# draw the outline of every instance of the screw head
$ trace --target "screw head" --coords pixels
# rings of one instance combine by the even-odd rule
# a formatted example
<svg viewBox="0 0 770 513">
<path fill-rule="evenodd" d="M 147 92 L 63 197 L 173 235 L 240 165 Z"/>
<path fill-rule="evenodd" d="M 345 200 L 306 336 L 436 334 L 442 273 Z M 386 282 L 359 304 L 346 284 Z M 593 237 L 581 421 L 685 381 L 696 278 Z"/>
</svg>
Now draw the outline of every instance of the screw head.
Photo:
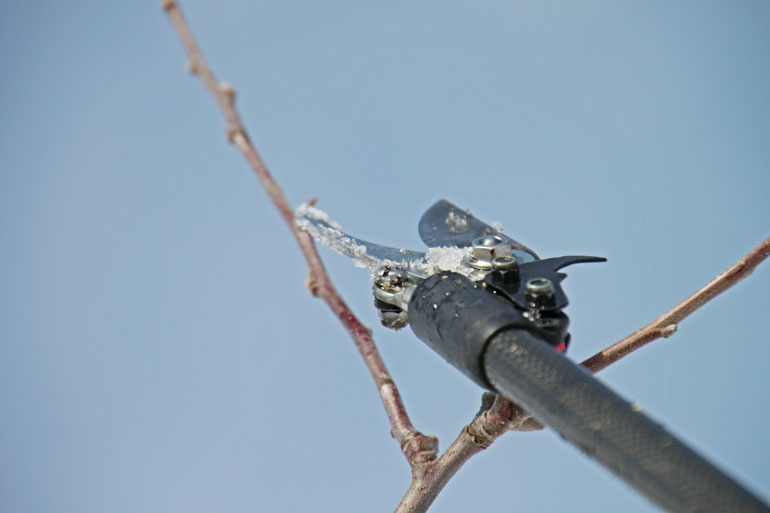
<svg viewBox="0 0 770 513">
<path fill-rule="evenodd" d="M 554 290 L 551 280 L 544 278 L 535 278 L 530 280 L 526 284 L 526 289 L 528 293 L 536 296 L 553 294 Z"/>
<path fill-rule="evenodd" d="M 526 297 L 532 307 L 539 309 L 547 308 L 554 305 L 555 295 L 555 290 L 552 281 L 546 278 L 537 278 L 531 279 L 525 284 Z"/>
<path fill-rule="evenodd" d="M 515 257 L 511 255 L 507 255 L 503 256 L 495 257 L 492 261 L 492 265 L 495 270 L 504 271 L 509 271 L 518 268 L 518 263 Z"/>
<path fill-rule="evenodd" d="M 478 245 L 489 247 L 497 245 L 503 242 L 502 238 L 496 235 L 487 235 L 477 239 L 474 243 Z"/>
</svg>

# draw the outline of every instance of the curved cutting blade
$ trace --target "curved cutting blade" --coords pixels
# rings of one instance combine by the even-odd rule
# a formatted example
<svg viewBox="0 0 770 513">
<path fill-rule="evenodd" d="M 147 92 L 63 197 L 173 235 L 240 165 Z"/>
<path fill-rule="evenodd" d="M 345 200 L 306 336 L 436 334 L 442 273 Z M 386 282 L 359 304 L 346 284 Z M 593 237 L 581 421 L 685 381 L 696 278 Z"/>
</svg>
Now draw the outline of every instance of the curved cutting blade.
<svg viewBox="0 0 770 513">
<path fill-rule="evenodd" d="M 360 267 L 367 267 L 371 269 L 376 269 L 384 265 L 409 268 L 411 264 L 425 260 L 425 253 L 411 250 L 389 247 L 363 240 L 343 232 L 338 225 L 327 217 L 325 213 L 312 207 L 304 205 L 296 211 L 296 221 L 300 228 L 309 232 L 312 237 L 337 252 L 352 259 L 354 263 Z"/>
<path fill-rule="evenodd" d="M 425 212 L 420 220 L 418 228 L 421 239 L 430 247 L 445 247 L 449 246 L 464 247 L 471 246 L 474 239 L 485 235 L 496 234 L 507 240 L 511 245 L 520 263 L 535 260 L 539 258 L 532 250 L 504 234 L 499 233 L 492 227 L 476 218 L 469 212 L 460 208 L 448 201 L 443 199 L 438 201 Z"/>
</svg>

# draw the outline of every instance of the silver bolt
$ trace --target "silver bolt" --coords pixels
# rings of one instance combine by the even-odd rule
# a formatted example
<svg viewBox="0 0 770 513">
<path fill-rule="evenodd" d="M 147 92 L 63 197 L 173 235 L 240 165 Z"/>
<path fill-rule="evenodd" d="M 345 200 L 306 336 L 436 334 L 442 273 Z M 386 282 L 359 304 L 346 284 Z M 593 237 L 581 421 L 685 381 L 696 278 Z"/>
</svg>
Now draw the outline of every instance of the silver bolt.
<svg viewBox="0 0 770 513">
<path fill-rule="evenodd" d="M 469 263 L 473 268 L 481 270 L 491 270 L 493 267 L 493 259 L 501 257 L 511 257 L 511 246 L 501 237 L 497 235 L 487 235 L 478 238 L 473 241 L 472 252 L 472 257 Z"/>
<path fill-rule="evenodd" d="M 526 284 L 526 289 L 527 293 L 531 295 L 536 297 L 545 296 L 551 296 L 554 292 L 554 288 L 552 283 L 550 279 L 544 278 L 536 278 L 529 280 Z"/>
<path fill-rule="evenodd" d="M 378 277 L 375 282 L 375 285 L 379 288 L 386 290 L 392 290 L 408 281 L 408 273 L 403 269 L 398 268 L 394 269 L 382 267 L 378 272 Z"/>
<path fill-rule="evenodd" d="M 495 257 L 492 262 L 493 268 L 500 271 L 506 271 L 511 270 L 517 267 L 517 262 L 516 258 L 510 255 L 505 256 Z"/>
<path fill-rule="evenodd" d="M 487 235 L 480 238 L 475 241 L 480 245 L 489 247 L 490 246 L 494 246 L 503 242 L 502 238 L 498 236 L 492 235 Z"/>
</svg>

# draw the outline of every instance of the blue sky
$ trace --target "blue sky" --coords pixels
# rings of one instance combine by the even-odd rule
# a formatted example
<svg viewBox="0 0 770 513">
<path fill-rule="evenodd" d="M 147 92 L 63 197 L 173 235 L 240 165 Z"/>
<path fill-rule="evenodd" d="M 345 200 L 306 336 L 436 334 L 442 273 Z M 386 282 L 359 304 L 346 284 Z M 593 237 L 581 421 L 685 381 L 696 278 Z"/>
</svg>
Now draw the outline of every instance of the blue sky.
<svg viewBox="0 0 770 513">
<path fill-rule="evenodd" d="M 306 268 L 293 241 L 241 157 L 225 142 L 223 122 L 203 88 L 186 73 L 180 46 L 155 2 L 5 2 L 0 9 L 0 68 L 3 72 L 0 138 L 0 510 L 11 512 L 220 512 L 389 511 L 409 484 L 409 471 L 393 439 L 374 388 L 351 342 L 325 306 L 304 290 Z M 502 222 L 507 232 L 545 257 L 572 253 L 606 255 L 608 263 L 570 268 L 571 357 L 581 360 L 658 316 L 770 235 L 770 34 L 767 2 L 482 2 L 225 1 L 181 3 L 218 76 L 236 85 L 244 119 L 261 153 L 295 206 L 313 197 L 350 233 L 384 244 L 422 249 L 415 225 L 424 209 L 444 197 L 486 220 Z M 675 337 L 654 344 L 601 374 L 600 378 L 770 501 L 770 381 L 767 324 L 770 271 L 765 267 L 683 323 Z M 654 507 L 551 432 L 507 435 L 463 468 L 435 503 L 433 511 L 655 511 Z M 394 334 L 378 326 L 366 272 L 327 250 L 320 251 L 343 296 L 373 331 L 417 428 L 437 436 L 445 449 L 478 408 L 481 391 L 405 330 Z"/>
</svg>

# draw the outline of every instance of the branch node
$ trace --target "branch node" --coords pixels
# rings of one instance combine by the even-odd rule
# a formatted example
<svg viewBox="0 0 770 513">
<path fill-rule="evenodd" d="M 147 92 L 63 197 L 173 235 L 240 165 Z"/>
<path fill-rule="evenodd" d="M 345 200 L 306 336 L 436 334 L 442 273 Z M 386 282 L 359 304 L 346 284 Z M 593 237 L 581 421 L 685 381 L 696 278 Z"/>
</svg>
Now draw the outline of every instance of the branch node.
<svg viewBox="0 0 770 513">
<path fill-rule="evenodd" d="M 672 323 L 660 329 L 660 334 L 663 338 L 667 338 L 671 336 L 675 333 L 676 333 L 678 327 L 676 323 Z"/>
<path fill-rule="evenodd" d="M 320 288 L 316 279 L 316 277 L 313 271 L 309 270 L 308 274 L 305 280 L 305 284 L 308 289 L 310 293 L 313 297 L 320 297 Z"/>
<path fill-rule="evenodd" d="M 425 435 L 414 429 L 413 434 L 405 439 L 401 446 L 402 451 L 410 465 L 414 469 L 436 460 L 438 456 L 439 442 L 437 437 L 433 435 Z"/>
<path fill-rule="evenodd" d="M 165 12 L 169 12 L 177 7 L 175 0 L 162 0 L 161 5 L 162 8 Z"/>
<path fill-rule="evenodd" d="M 220 91 L 224 96 L 227 100 L 232 107 L 234 105 L 237 92 L 234 86 L 227 82 L 223 81 L 219 83 L 218 87 Z"/>
<path fill-rule="evenodd" d="M 235 144 L 236 142 L 236 137 L 243 131 L 239 127 L 231 124 L 227 126 L 226 131 L 226 137 L 229 142 Z"/>
<path fill-rule="evenodd" d="M 486 449 L 494 442 L 495 438 L 491 436 L 484 430 L 483 426 L 476 427 L 473 422 L 465 426 L 463 430 L 471 439 L 473 443 L 482 449 Z"/>
<path fill-rule="evenodd" d="M 199 73 L 199 68 L 197 64 L 196 59 L 191 57 L 187 59 L 185 67 L 186 67 L 187 72 L 196 77 Z"/>
</svg>

